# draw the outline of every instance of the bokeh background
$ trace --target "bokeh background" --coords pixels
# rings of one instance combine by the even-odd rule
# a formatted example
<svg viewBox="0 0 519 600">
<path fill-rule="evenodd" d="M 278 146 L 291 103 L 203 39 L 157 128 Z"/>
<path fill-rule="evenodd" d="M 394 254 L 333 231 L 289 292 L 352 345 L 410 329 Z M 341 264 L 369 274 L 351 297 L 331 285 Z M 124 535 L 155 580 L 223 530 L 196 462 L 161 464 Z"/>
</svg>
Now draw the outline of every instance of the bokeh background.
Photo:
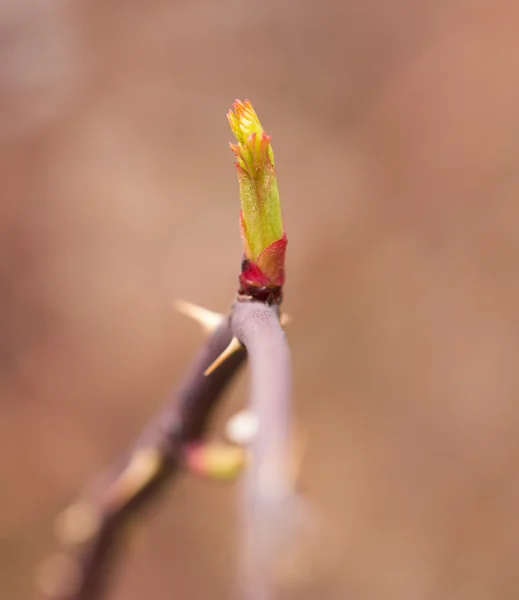
<svg viewBox="0 0 519 600">
<path fill-rule="evenodd" d="M 235 97 L 251 99 L 274 140 L 289 248 L 285 309 L 295 318 L 288 333 L 293 352 L 296 413 L 308 441 L 299 484 L 319 523 L 306 563 L 285 585 L 286 598 L 331 600 L 503 600 L 519 598 L 519 433 L 519 271 L 519 5 L 512 0 L 350 0 L 237 2 L 232 0 L 1 0 L 0 13 L 0 599 L 33 599 L 36 566 L 53 550 L 52 521 L 92 476 L 124 450 L 183 374 L 203 337 L 196 325 L 171 310 L 176 297 L 225 311 L 234 293 L 240 254 L 237 190 L 225 114 Z M 135 529 L 112 589 L 113 600 L 231 598 L 236 565 L 237 488 L 183 477 Z M 246 372 L 229 391 L 212 433 L 218 439 L 225 418 L 244 404 L 247 394 Z"/>
</svg>

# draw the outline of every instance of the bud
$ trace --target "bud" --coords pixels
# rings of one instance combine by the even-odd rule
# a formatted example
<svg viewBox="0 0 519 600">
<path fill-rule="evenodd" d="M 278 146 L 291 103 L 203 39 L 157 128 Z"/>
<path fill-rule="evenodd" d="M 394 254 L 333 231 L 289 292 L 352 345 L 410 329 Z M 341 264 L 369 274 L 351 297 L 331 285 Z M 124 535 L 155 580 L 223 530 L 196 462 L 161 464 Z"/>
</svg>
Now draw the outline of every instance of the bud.
<svg viewBox="0 0 519 600">
<path fill-rule="evenodd" d="M 287 242 L 283 227 L 273 151 L 270 143 L 271 137 L 266 134 L 250 102 L 236 100 L 227 116 L 232 130 L 238 143 L 230 146 L 237 159 L 235 163 L 239 183 L 241 203 L 241 231 L 244 249 L 244 259 L 241 277 L 242 287 L 250 291 L 250 288 L 278 288 L 284 284 L 284 261 Z"/>
<path fill-rule="evenodd" d="M 193 443 L 188 445 L 185 450 L 185 460 L 187 465 L 190 470 L 198 475 L 212 479 L 221 480 L 233 480 L 240 474 L 246 462 L 246 452 L 241 448 L 233 445 L 214 442 L 204 442 L 202 443 Z"/>
</svg>

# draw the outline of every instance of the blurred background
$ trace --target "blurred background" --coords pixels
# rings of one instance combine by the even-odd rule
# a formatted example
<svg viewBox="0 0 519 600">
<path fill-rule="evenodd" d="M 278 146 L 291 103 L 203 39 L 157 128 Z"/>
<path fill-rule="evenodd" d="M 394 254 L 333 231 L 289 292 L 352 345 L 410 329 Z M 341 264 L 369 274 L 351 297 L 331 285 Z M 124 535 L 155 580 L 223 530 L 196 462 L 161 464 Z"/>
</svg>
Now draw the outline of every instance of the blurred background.
<svg viewBox="0 0 519 600">
<path fill-rule="evenodd" d="M 6 600 L 33 598 L 35 568 L 53 549 L 53 519 L 97 472 L 125 449 L 184 373 L 203 338 L 198 326 L 171 310 L 178 297 L 225 312 L 236 288 L 240 256 L 237 183 L 227 142 L 232 138 L 224 115 L 235 98 L 251 98 L 274 144 L 289 245 L 285 310 L 295 319 L 288 332 L 293 354 L 296 413 L 309 441 L 299 483 L 320 524 L 301 567 L 284 582 L 284 596 L 295 599 L 503 600 L 519 598 L 518 458 L 519 246 L 519 5 L 512 0 L 360 0 L 308 2 L 269 0 L 253 3 L 201 0 L 1 0 L 0 17 L 0 598 Z M 111 590 L 113 600 L 227 598 L 232 594 L 236 566 L 237 488 L 184 476 L 135 529 Z M 216 418 L 213 435 L 219 439 L 225 419 L 247 401 L 247 371 L 234 384 Z"/>
</svg>

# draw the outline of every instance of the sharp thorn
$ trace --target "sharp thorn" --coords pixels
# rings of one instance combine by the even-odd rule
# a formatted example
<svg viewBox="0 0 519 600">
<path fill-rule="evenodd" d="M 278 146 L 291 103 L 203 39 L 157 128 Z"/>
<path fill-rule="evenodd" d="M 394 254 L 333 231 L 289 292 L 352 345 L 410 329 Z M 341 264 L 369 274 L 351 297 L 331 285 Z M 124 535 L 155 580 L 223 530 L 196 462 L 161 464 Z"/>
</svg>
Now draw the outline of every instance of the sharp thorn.
<svg viewBox="0 0 519 600">
<path fill-rule="evenodd" d="M 258 424 L 257 419 L 253 413 L 247 408 L 236 413 L 227 421 L 225 435 L 229 441 L 240 446 L 250 446 L 254 440 L 258 432 Z M 306 434 L 300 426 L 293 424 L 291 429 L 288 454 L 287 459 L 287 469 L 289 481 L 295 488 L 302 466 L 304 457 L 308 443 Z"/>
<path fill-rule="evenodd" d="M 55 525 L 55 531 L 56 535 L 61 542 L 66 545 L 75 545 L 83 543 L 94 536 L 97 532 L 101 524 L 101 516 L 95 508 L 93 504 L 85 501 L 78 501 L 71 505 L 62 513 L 57 517 Z"/>
<path fill-rule="evenodd" d="M 163 460 L 161 454 L 157 449 L 144 447 L 136 451 L 131 458 L 129 463 L 124 470 L 106 492 L 105 504 L 111 507 L 119 507 L 124 505 L 155 478 L 162 466 Z"/>
<path fill-rule="evenodd" d="M 249 446 L 256 436 L 258 431 L 258 421 L 256 416 L 251 410 L 245 409 L 240 411 L 239 411 L 230 417 L 226 424 L 225 430 L 225 434 L 228 440 L 233 443 L 242 446 Z"/>
<path fill-rule="evenodd" d="M 225 315 L 215 312 L 195 304 L 181 300 L 177 300 L 175 303 L 175 307 L 177 311 L 193 319 L 200 324 L 205 331 L 211 333 L 217 329 L 225 319 Z"/>
<path fill-rule="evenodd" d="M 207 376 L 215 370 L 228 358 L 234 353 L 241 348 L 241 344 L 236 337 L 233 337 L 231 341 L 227 347 L 209 367 L 205 370 L 204 375 Z"/>
<path fill-rule="evenodd" d="M 282 327 L 283 327 L 289 324 L 293 321 L 293 318 L 287 314 L 286 313 L 282 313 L 280 316 L 280 323 Z"/>
</svg>

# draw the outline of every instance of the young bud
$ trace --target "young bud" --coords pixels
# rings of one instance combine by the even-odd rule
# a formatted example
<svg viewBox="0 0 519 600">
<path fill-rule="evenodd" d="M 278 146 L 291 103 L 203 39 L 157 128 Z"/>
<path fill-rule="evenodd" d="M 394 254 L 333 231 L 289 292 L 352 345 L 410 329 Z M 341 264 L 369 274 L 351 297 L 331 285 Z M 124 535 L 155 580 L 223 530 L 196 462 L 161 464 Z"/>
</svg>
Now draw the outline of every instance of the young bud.
<svg viewBox="0 0 519 600">
<path fill-rule="evenodd" d="M 238 143 L 230 146 L 237 159 L 236 166 L 240 191 L 241 207 L 241 231 L 244 249 L 244 259 L 242 267 L 241 282 L 246 289 L 280 287 L 284 284 L 284 263 L 287 240 L 283 228 L 278 187 L 274 162 L 274 156 L 270 142 L 271 137 L 266 134 L 250 102 L 236 100 L 227 116 L 233 133 Z"/>
</svg>

